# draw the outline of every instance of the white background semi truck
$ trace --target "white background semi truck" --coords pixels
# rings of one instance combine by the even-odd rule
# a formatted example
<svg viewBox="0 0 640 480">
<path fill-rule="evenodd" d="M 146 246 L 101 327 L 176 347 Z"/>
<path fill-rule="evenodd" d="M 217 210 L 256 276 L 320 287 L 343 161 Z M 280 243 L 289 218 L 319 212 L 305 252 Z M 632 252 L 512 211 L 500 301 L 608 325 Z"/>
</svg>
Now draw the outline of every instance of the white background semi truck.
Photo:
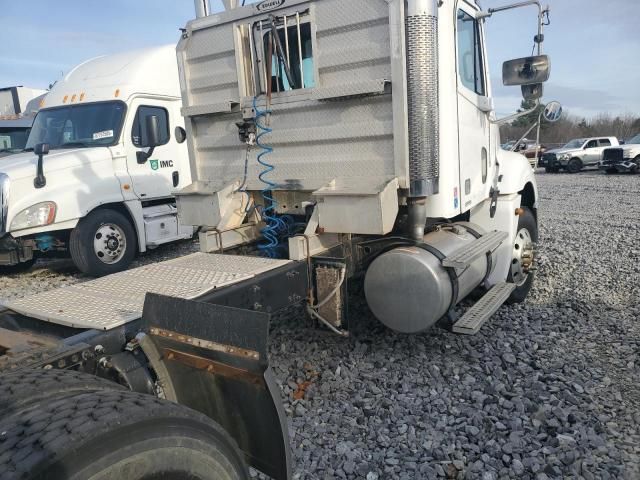
<svg viewBox="0 0 640 480">
<path fill-rule="evenodd" d="M 18 152 L 25 148 L 29 133 L 31 127 L 35 116 L 46 94 L 46 90 L 17 86 L 15 87 L 0 88 L 0 157 L 2 157 Z"/>
<path fill-rule="evenodd" d="M 136 254 L 165 243 L 192 237 L 193 228 L 179 225 L 172 190 L 190 185 L 191 179 L 184 134 L 175 47 L 167 46 L 96 58 L 79 65 L 53 86 L 36 118 L 26 146 L 26 152 L 4 159 L 0 166 L 0 265 L 29 266 L 35 256 L 69 251 L 74 262 L 81 271 L 98 276 L 125 269 Z M 155 148 L 150 150 L 146 127 L 148 121 L 156 122 Z"/>
<path fill-rule="evenodd" d="M 290 444 L 278 387 L 267 361 L 269 323 L 276 314 L 302 306 L 317 321 L 339 335 L 348 335 L 348 287 L 361 285 L 373 314 L 391 329 L 405 333 L 421 332 L 438 324 L 460 334 L 473 334 L 505 301 L 524 302 L 534 278 L 538 199 L 535 178 L 525 156 L 501 150 L 497 119 L 493 107 L 484 32 L 495 13 L 523 6 L 537 6 L 539 29 L 534 37 L 540 54 L 546 12 L 536 0 L 485 11 L 474 1 L 398 0 L 269 0 L 241 7 L 229 1 L 225 12 L 207 16 L 207 2 L 195 1 L 200 17 L 188 23 L 177 49 L 192 182 L 177 193 L 180 221 L 202 228 L 203 252 L 9 302 L 0 317 L 0 325 L 11 325 L 13 346 L 6 351 L 7 365 L 24 371 L 0 378 L 0 387 L 10 392 L 0 422 L 12 459 L 11 467 L 28 479 L 46 471 L 53 478 L 137 478 L 246 479 L 248 464 L 277 480 L 292 478 Z M 504 63 L 504 84 L 521 86 L 525 98 L 537 100 L 549 73 L 549 58 L 538 54 Z M 55 434 L 38 425 L 25 429 L 25 421 L 43 416 L 65 425 Z M 474 290 L 485 294 L 457 319 L 458 304 Z M 152 146 L 158 139 L 158 123 L 150 120 L 146 128 Z M 26 342 L 41 342 L 44 348 L 31 355 Z"/>
</svg>

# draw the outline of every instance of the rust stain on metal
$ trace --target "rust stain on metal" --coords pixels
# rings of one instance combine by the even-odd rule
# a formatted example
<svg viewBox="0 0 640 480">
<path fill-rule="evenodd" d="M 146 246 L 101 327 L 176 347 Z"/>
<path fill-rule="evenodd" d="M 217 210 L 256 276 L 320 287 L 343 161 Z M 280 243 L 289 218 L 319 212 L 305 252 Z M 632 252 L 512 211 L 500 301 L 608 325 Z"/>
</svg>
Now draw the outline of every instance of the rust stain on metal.
<svg viewBox="0 0 640 480">
<path fill-rule="evenodd" d="M 177 351 L 170 349 L 164 349 L 163 352 L 166 359 L 180 363 L 199 370 L 203 370 L 209 373 L 226 377 L 257 385 L 261 385 L 263 380 L 261 376 L 243 369 L 238 368 L 227 365 L 208 359 L 198 356 Z"/>
<path fill-rule="evenodd" d="M 242 358 L 248 358 L 254 360 L 260 360 L 260 354 L 256 351 L 241 348 L 229 345 L 223 344 L 185 335 L 156 327 L 150 327 L 150 334 L 153 335 L 165 338 L 181 343 L 209 350 L 228 354 Z"/>
</svg>

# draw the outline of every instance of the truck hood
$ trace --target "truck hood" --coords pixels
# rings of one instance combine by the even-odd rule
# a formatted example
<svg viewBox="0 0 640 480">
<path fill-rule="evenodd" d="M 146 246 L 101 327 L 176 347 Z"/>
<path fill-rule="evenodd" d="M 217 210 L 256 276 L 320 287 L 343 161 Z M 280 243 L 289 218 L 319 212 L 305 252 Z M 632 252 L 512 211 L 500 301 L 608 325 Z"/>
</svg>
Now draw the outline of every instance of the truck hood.
<svg viewBox="0 0 640 480">
<path fill-rule="evenodd" d="M 43 168 L 45 176 L 49 173 L 67 169 L 75 170 L 89 168 L 91 163 L 105 160 L 107 158 L 111 158 L 111 153 L 108 147 L 97 147 L 93 148 L 85 148 L 53 150 L 43 158 Z M 11 155 L 0 160 L 0 173 L 5 173 L 13 180 L 36 176 L 37 162 L 37 156 L 32 152 L 24 152 Z"/>
<path fill-rule="evenodd" d="M 610 147 L 613 148 L 618 148 L 622 149 L 627 159 L 629 156 L 634 157 L 638 155 L 640 155 L 640 144 L 626 144 L 628 145 L 623 145 L 616 147 Z"/>
<path fill-rule="evenodd" d="M 549 153 L 556 154 L 557 156 L 568 153 L 572 153 L 577 152 L 583 150 L 579 148 L 560 148 L 558 149 L 547 150 L 545 153 Z"/>
</svg>

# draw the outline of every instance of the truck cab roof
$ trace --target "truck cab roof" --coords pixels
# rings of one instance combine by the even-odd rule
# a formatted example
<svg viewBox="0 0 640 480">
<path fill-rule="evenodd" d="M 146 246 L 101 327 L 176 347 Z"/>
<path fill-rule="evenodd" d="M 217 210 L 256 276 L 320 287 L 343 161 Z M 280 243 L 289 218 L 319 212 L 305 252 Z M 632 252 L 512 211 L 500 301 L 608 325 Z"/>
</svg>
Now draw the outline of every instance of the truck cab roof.
<svg viewBox="0 0 640 480">
<path fill-rule="evenodd" d="M 180 97 L 180 88 L 175 80 L 178 76 L 175 45 L 166 45 L 93 58 L 79 65 L 73 69 L 54 85 L 47 97 L 43 109 L 75 103 L 84 103 L 111 100 L 126 100 L 135 94 L 154 92 L 155 96 Z"/>
</svg>

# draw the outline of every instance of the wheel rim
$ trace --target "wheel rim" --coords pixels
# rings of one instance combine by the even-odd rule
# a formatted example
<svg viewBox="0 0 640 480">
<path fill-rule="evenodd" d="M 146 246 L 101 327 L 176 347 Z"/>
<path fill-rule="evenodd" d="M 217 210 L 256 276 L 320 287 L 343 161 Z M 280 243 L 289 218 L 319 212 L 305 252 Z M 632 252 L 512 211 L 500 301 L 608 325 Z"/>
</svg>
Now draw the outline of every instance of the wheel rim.
<svg viewBox="0 0 640 480">
<path fill-rule="evenodd" d="M 526 228 L 522 228 L 517 233 L 513 248 L 513 257 L 511 267 L 511 276 L 514 283 L 518 286 L 520 286 L 527 282 L 534 260 L 534 244 L 530 233 Z"/>
<path fill-rule="evenodd" d="M 119 262 L 125 254 L 127 246 L 125 233 L 119 225 L 109 223 L 100 226 L 94 236 L 94 251 L 98 259 L 105 264 L 113 264 Z"/>
</svg>

